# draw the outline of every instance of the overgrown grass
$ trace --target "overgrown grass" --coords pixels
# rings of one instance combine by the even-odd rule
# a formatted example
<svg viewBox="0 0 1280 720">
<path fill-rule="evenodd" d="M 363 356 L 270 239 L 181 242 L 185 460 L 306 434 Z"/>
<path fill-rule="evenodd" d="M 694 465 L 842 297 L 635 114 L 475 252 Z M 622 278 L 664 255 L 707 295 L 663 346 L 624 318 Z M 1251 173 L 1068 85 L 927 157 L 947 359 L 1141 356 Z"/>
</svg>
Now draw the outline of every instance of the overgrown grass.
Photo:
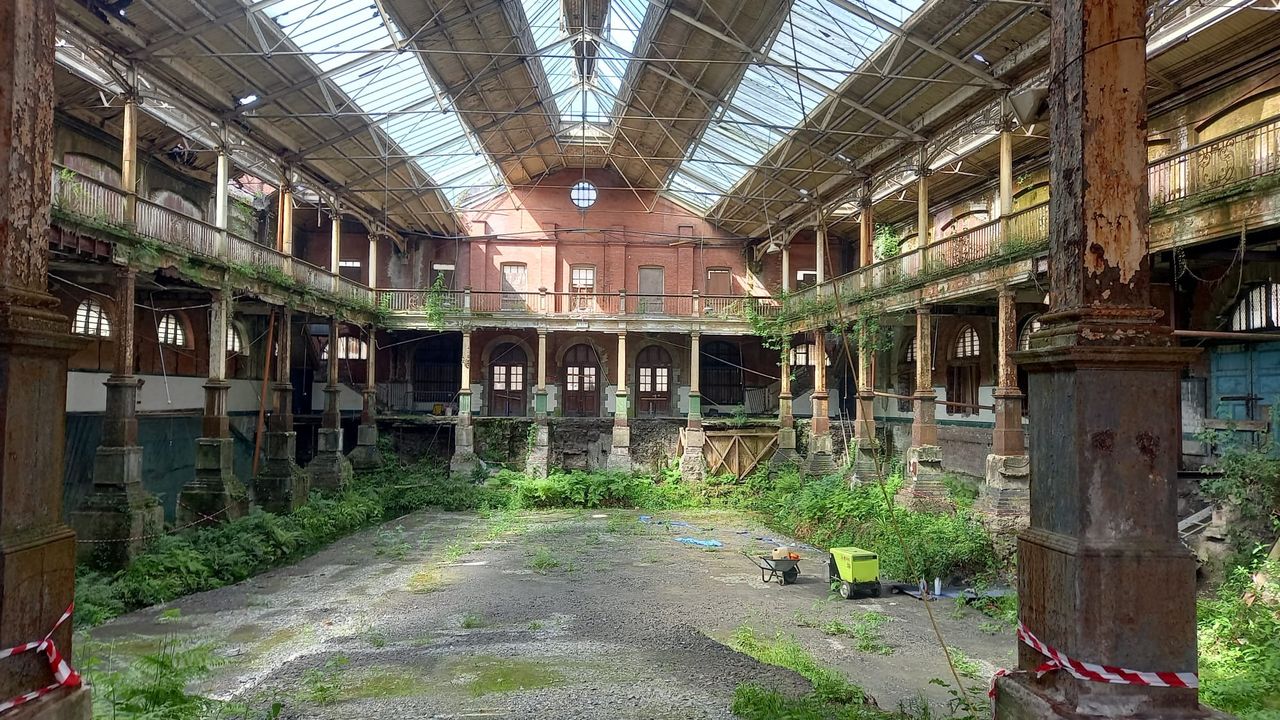
<svg viewBox="0 0 1280 720">
<path fill-rule="evenodd" d="M 1280 563 L 1263 561 L 1260 556 L 1253 564 L 1237 567 L 1213 598 L 1202 600 L 1198 606 L 1198 634 L 1202 700 L 1243 720 L 1280 720 L 1280 575 Z"/>
</svg>

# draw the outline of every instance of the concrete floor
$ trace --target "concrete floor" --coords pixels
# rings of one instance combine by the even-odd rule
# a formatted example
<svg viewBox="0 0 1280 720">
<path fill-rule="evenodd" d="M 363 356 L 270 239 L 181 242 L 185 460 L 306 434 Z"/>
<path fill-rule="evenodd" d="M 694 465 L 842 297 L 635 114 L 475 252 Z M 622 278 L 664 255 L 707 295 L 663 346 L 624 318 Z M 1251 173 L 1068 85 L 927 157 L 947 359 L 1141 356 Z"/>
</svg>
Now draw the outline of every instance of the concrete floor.
<svg viewBox="0 0 1280 720">
<path fill-rule="evenodd" d="M 485 518 L 471 513 L 423 512 L 356 534 L 298 564 L 231 586 L 124 616 L 94 631 L 93 638 L 107 664 L 125 662 L 169 639 L 212 642 L 226 662 L 195 689 L 215 697 L 264 704 L 279 700 L 289 718 L 455 718 L 470 717 L 603 718 L 727 718 L 735 686 L 752 681 L 790 693 L 804 692 L 809 684 L 794 673 L 758 663 L 724 645 L 736 628 L 747 624 L 762 634 L 791 634 L 824 663 L 838 667 L 886 708 L 922 693 L 936 706 L 944 707 L 948 693 L 928 680 L 949 676 L 922 602 L 900 595 L 846 602 L 828 593 L 824 554 L 802 549 L 801 577 L 795 586 L 762 585 L 759 572 L 741 551 L 760 553 L 773 546 L 757 537 L 777 537 L 744 515 L 725 512 L 669 513 L 658 518 L 687 520 L 693 527 L 639 522 L 637 512 L 604 511 L 501 514 Z M 995 667 L 1014 663 L 1014 642 L 1008 628 L 999 633 L 972 609 L 959 616 L 951 601 L 934 603 L 935 616 L 948 642 L 977 662 L 975 684 L 983 684 Z M 848 626 L 869 610 L 888 616 L 875 639 L 892 649 L 888 655 L 859 650 L 853 636 L 825 634 L 821 628 L 834 619 Z M 712 552 L 678 543 L 677 536 L 719 539 L 725 546 Z"/>
</svg>

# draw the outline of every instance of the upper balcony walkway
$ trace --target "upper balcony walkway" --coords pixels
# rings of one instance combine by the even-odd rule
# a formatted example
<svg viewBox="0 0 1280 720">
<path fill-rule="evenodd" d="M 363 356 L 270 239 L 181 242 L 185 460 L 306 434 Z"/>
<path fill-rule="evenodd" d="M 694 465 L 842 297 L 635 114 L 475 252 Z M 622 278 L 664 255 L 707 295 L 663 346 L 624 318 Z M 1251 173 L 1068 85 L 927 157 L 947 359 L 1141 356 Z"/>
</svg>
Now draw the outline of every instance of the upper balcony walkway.
<svg viewBox="0 0 1280 720">
<path fill-rule="evenodd" d="M 899 311 L 923 304 L 953 301 L 989 292 L 1003 285 L 1027 280 L 1047 267 L 1041 258 L 1048 250 L 1050 202 L 1046 201 L 799 291 L 784 300 L 783 316 L 797 330 L 813 329 L 815 320 L 835 310 L 836 297 L 845 309 L 872 300 L 880 311 Z M 1152 162 L 1149 167 L 1149 195 L 1151 203 L 1150 254 L 1216 239 L 1246 230 L 1280 223 L 1280 141 L 1280 118 L 1273 118 Z"/>
</svg>

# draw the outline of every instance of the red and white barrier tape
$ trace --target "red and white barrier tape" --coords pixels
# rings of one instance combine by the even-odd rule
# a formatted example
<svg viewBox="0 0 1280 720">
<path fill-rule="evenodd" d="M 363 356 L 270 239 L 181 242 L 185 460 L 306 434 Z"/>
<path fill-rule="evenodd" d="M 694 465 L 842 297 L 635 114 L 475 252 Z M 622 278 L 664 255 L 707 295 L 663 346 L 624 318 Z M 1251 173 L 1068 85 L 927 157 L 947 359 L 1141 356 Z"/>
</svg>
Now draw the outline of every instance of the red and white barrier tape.
<svg viewBox="0 0 1280 720">
<path fill-rule="evenodd" d="M 1032 671 L 1037 678 L 1055 670 L 1065 670 L 1079 680 L 1116 684 L 1139 685 L 1157 687 L 1198 688 L 1198 674 L 1190 672 L 1148 672 L 1079 661 L 1071 658 L 1040 640 L 1020 621 L 1018 629 L 1018 639 L 1049 659 Z M 997 678 L 1009 675 L 1014 671 L 999 669 L 993 677 L 989 691 L 989 697 L 995 698 Z"/>
<path fill-rule="evenodd" d="M 45 653 L 56 682 L 47 686 L 0 703 L 0 714 L 43 696 L 60 688 L 72 688 L 80 686 L 82 682 L 81 677 L 63 658 L 51 639 L 55 631 L 71 617 L 74 607 L 73 602 L 57 621 L 49 632 L 42 640 L 30 642 L 5 650 L 0 650 L 0 660 L 31 651 L 41 651 Z"/>
</svg>

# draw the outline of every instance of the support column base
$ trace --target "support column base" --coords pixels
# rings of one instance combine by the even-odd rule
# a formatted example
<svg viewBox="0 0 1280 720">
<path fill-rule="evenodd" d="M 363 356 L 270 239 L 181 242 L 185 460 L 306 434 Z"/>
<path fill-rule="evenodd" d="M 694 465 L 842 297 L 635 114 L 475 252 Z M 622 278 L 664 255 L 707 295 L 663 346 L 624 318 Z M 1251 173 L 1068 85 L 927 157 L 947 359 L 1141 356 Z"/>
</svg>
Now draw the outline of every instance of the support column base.
<svg viewBox="0 0 1280 720">
<path fill-rule="evenodd" d="M 528 476 L 536 478 L 544 478 L 548 474 L 550 461 L 549 442 L 549 428 L 544 418 L 543 419 L 534 423 L 534 440 L 529 450 L 526 460 L 525 472 Z"/>
<path fill-rule="evenodd" d="M 794 467 L 803 469 L 805 462 L 804 458 L 796 451 L 796 430 L 792 427 L 784 427 L 778 430 L 777 441 L 777 447 L 773 455 L 770 459 L 768 465 L 771 470 Z"/>
<path fill-rule="evenodd" d="M 949 495 L 948 488 L 939 480 L 943 472 L 941 461 L 941 447 L 934 445 L 912 446 L 907 450 L 904 483 L 898 493 L 898 501 L 904 504 L 946 501 Z"/>
<path fill-rule="evenodd" d="M 615 425 L 612 432 L 612 440 L 610 453 L 606 460 L 606 469 L 612 471 L 630 472 L 633 467 L 630 451 L 630 428 L 624 425 Z"/>
<path fill-rule="evenodd" d="M 305 504 L 310 488 L 310 477 L 296 464 L 296 432 L 274 432 L 265 432 L 266 457 L 258 475 L 254 480 L 254 488 L 257 503 L 266 511 L 279 514 L 289 513 Z"/>
<path fill-rule="evenodd" d="M 374 470 L 381 467 L 386 462 L 378 445 L 378 432 L 376 424 L 361 424 L 358 428 L 357 446 L 346 456 L 354 471 Z"/>
<path fill-rule="evenodd" d="M 1027 455 L 1004 456 L 991 454 L 987 456 L 985 481 L 973 508 L 987 523 L 996 525 L 1006 530 L 1019 530 L 1029 524 L 1030 510 L 1030 463 Z"/>
<path fill-rule="evenodd" d="M 69 523 L 80 541 L 77 545 L 77 561 L 102 569 L 117 569 L 125 567 L 164 531 L 164 511 L 157 498 L 143 489 L 141 478 L 143 447 L 99 447 L 94 458 L 94 489 L 69 516 Z"/>
<path fill-rule="evenodd" d="M 325 491 L 338 491 L 350 483 L 353 475 L 353 468 L 342 451 L 342 430 L 337 428 L 323 428 L 318 431 L 317 442 L 317 452 L 307 466 L 306 471 L 310 478 L 311 489 Z"/>
<path fill-rule="evenodd" d="M 89 687 L 83 686 L 76 688 L 59 690 L 38 699 L 17 707 L 6 713 L 5 720 L 90 720 L 92 713 L 91 691 Z"/>
<path fill-rule="evenodd" d="M 810 476 L 819 477 L 831 474 L 837 470 L 833 454 L 833 445 L 831 435 L 823 433 L 815 435 L 810 438 L 809 455 L 805 464 L 805 473 Z"/>
<path fill-rule="evenodd" d="M 177 520 L 179 526 L 219 524 L 244 516 L 248 509 L 248 491 L 235 475 L 233 458 L 234 440 L 230 438 L 201 438 L 197 440 L 196 478 L 184 486 L 179 496 Z"/>
<path fill-rule="evenodd" d="M 1083 713 L 1074 711 L 1052 689 L 1033 687 L 1031 679 L 1025 675 L 1010 675 L 997 678 L 995 682 L 995 698 L 992 703 L 993 717 L 997 720 L 1108 720 L 1147 720 L 1158 717 L 1164 720 L 1231 720 L 1232 716 L 1204 705 L 1192 710 L 1167 709 L 1151 710 L 1141 699 L 1135 698 L 1125 703 L 1126 707 L 1115 712 L 1097 713 Z"/>
<path fill-rule="evenodd" d="M 450 473 L 470 480 L 479 472 L 484 470 L 486 464 L 475 454 L 474 443 L 474 429 L 469 420 L 460 422 L 455 426 L 455 441 L 454 452 L 450 461 Z"/>
<path fill-rule="evenodd" d="M 856 443 L 856 447 L 852 450 L 850 484 L 858 484 L 877 481 L 881 478 L 878 457 L 880 449 L 879 443 L 873 439 L 869 440 L 858 439 Z"/>
<path fill-rule="evenodd" d="M 685 428 L 683 435 L 683 453 L 680 460 L 680 470 L 682 478 L 686 481 L 701 482 L 705 479 L 707 468 L 704 455 L 705 435 L 701 428 Z"/>
</svg>

